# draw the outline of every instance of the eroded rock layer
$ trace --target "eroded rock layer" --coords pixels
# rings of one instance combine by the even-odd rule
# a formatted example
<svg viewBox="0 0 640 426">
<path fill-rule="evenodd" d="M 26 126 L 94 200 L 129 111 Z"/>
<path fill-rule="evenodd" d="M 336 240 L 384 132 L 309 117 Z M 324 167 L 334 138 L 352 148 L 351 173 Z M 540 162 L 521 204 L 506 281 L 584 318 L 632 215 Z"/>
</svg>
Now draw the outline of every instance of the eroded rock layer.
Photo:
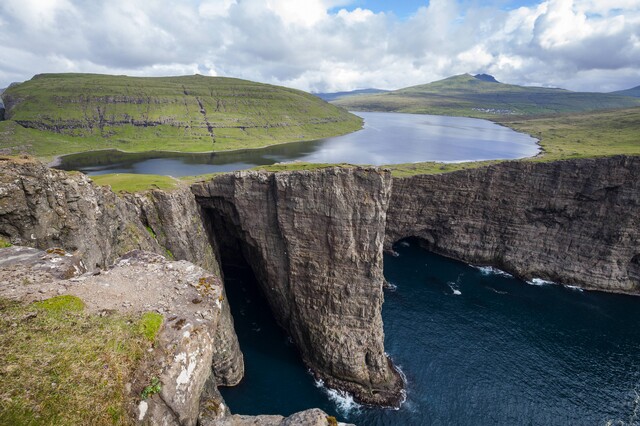
<svg viewBox="0 0 640 426">
<path fill-rule="evenodd" d="M 108 188 L 93 185 L 87 176 L 77 173 L 69 173 L 49 168 L 37 161 L 0 159 L 0 234 L 14 244 L 44 249 L 59 247 L 76 254 L 81 258 L 88 269 L 108 266 L 127 251 L 138 249 L 157 253 L 179 260 L 187 260 L 213 272 L 219 271 L 214 251 L 202 226 L 200 210 L 188 188 L 180 188 L 170 192 L 156 190 L 132 195 L 127 193 L 119 197 Z"/>
<path fill-rule="evenodd" d="M 472 263 L 496 266 L 526 279 L 539 278 L 592 289 L 632 293 L 640 293 L 640 157 L 617 156 L 608 158 L 573 160 L 546 163 L 526 162 L 507 162 L 488 167 L 437 175 L 424 175 L 394 180 L 391 200 L 387 214 L 386 248 L 390 249 L 393 243 L 405 237 L 419 237 L 431 251 Z"/>
<path fill-rule="evenodd" d="M 192 190 L 205 212 L 222 252 L 240 250 L 258 278 L 276 319 L 290 334 L 307 365 L 330 386 L 350 391 L 365 403 L 395 405 L 402 399 L 402 381 L 384 352 L 381 310 L 383 295 L 382 253 L 386 213 L 391 189 L 390 173 L 372 169 L 329 168 L 316 171 L 303 171 L 280 173 L 258 172 L 239 172 L 218 177 L 208 182 L 192 185 Z"/>
</svg>

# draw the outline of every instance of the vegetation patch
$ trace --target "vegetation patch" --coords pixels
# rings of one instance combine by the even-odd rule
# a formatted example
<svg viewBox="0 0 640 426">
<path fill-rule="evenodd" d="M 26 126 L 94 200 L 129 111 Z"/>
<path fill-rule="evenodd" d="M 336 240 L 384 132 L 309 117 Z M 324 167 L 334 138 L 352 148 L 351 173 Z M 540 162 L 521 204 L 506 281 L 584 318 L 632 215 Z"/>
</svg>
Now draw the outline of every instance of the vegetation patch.
<svg viewBox="0 0 640 426">
<path fill-rule="evenodd" d="M 100 425 L 122 425 L 131 423 L 126 410 L 128 399 L 125 386 L 130 379 L 150 344 L 149 340 L 141 331 L 141 319 L 115 314 L 103 316 L 91 315 L 82 310 L 83 302 L 74 296 L 59 296 L 45 301 L 29 304 L 0 299 L 0 400 L 0 425 L 79 425 L 83 424 Z"/>
<path fill-rule="evenodd" d="M 143 191 L 151 189 L 158 189 L 169 190 L 177 188 L 180 184 L 180 181 L 170 176 L 119 173 L 117 174 L 112 174 L 96 175 L 91 177 L 95 184 L 102 186 L 110 186 L 114 192 L 127 192 L 131 193 Z"/>
<path fill-rule="evenodd" d="M 145 336 L 149 341 L 154 342 L 157 335 L 162 325 L 163 321 L 163 317 L 161 314 L 154 312 L 145 312 L 139 322 L 139 332 Z"/>
<path fill-rule="evenodd" d="M 12 246 L 8 238 L 1 236 L 0 237 L 0 248 L 7 248 Z"/>
<path fill-rule="evenodd" d="M 141 399 L 144 400 L 155 394 L 159 393 L 161 390 L 161 384 L 158 378 L 154 377 L 153 377 L 151 381 L 151 384 L 145 387 L 141 393 Z"/>
</svg>

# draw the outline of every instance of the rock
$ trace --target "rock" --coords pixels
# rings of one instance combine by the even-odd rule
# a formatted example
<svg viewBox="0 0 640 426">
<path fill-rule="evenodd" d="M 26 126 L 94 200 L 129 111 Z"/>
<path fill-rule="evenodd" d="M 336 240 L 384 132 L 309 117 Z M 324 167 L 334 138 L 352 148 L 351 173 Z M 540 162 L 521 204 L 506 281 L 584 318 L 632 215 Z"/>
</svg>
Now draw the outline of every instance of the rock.
<svg viewBox="0 0 640 426">
<path fill-rule="evenodd" d="M 196 425 L 200 412 L 201 396 L 208 380 L 215 390 L 216 377 L 228 384 L 236 382 L 243 374 L 243 363 L 229 311 L 222 303 L 224 291 L 220 277 L 185 261 L 168 261 L 161 255 L 137 250 L 128 253 L 118 260 L 107 274 L 94 275 L 87 273 L 84 280 L 67 287 L 68 280 L 46 267 L 48 258 L 46 252 L 30 248 L 11 247 L 0 250 L 0 297 L 26 301 L 42 300 L 62 292 L 81 298 L 88 312 L 102 316 L 116 311 L 140 314 L 149 311 L 158 311 L 164 306 L 173 316 L 164 316 L 163 323 L 153 346 L 134 376 L 130 389 L 132 399 L 131 414 L 141 424 Z M 140 396 L 144 388 L 152 382 L 153 378 L 158 378 L 161 389 L 159 393 L 141 401 Z M 26 252 L 31 256 L 13 256 L 13 264 L 2 255 L 6 252 Z M 184 283 L 183 295 L 175 298 L 173 288 L 179 281 Z M 222 369 L 214 371 L 214 349 Z M 27 321 L 35 317 L 38 313 L 27 313 L 20 321 Z M 28 292 L 29 287 L 40 288 L 39 292 Z M 201 301 L 197 306 L 191 302 L 196 297 Z M 24 282 L 23 277 L 30 277 L 28 284 Z M 230 330 L 219 330 L 228 326 Z"/>
<path fill-rule="evenodd" d="M 215 273 L 219 273 L 216 258 L 200 219 L 199 209 L 188 188 L 179 188 L 174 192 L 152 191 L 140 194 L 118 196 L 107 187 L 94 186 L 89 178 L 79 173 L 70 173 L 48 168 L 35 160 L 19 160 L 0 159 L 0 236 L 6 236 L 14 244 L 44 249 L 59 247 L 70 253 L 77 253 L 88 269 L 104 268 L 126 252 L 137 249 L 153 252 L 178 259 L 188 260 Z M 146 227 L 152 228 L 154 236 Z"/>
<path fill-rule="evenodd" d="M 288 417 L 276 415 L 245 416 L 243 415 L 233 415 L 212 421 L 207 421 L 200 423 L 200 426 L 293 426 L 325 426 L 330 425 L 328 420 L 329 416 L 323 411 L 316 408 L 295 413 Z M 342 426 L 350 426 L 349 424 L 339 423 Z"/>
<path fill-rule="evenodd" d="M 405 237 L 418 237 L 429 250 L 470 263 L 495 266 L 525 279 L 539 278 L 590 289 L 638 294 L 640 290 L 640 157 L 617 156 L 608 158 L 542 162 L 518 161 L 501 163 L 492 166 L 437 175 L 424 175 L 394 180 L 387 220 L 385 248 L 391 249 L 392 244 Z"/>
<path fill-rule="evenodd" d="M 210 182 L 192 185 L 192 190 L 202 207 L 224 258 L 234 251 L 240 251 L 257 276 L 277 321 L 291 336 L 306 363 L 328 386 L 349 391 L 362 403 L 392 406 L 398 405 L 402 398 L 402 379 L 384 353 L 381 311 L 383 296 L 382 252 L 386 212 L 390 194 L 391 178 L 390 173 L 372 169 L 329 168 L 316 171 L 304 171 L 281 173 L 255 172 L 239 172 L 214 178 Z"/>
</svg>

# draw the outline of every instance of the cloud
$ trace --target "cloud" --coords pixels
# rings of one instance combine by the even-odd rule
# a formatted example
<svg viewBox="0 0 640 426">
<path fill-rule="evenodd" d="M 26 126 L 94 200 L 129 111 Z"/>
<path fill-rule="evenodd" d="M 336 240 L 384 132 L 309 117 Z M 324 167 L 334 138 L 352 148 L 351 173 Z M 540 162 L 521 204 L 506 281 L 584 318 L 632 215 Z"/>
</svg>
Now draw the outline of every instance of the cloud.
<svg viewBox="0 0 640 426">
<path fill-rule="evenodd" d="M 400 19 L 392 13 L 376 13 L 348 0 L 180 0 L 169 4 L 160 0 L 92 2 L 80 0 L 3 0 L 0 4 L 0 88 L 43 72 L 98 72 L 137 75 L 203 74 L 232 76 L 315 91 L 336 91 L 367 87 L 396 88 L 423 83 L 465 72 L 488 72 L 505 82 L 565 87 L 576 90 L 614 90 L 640 85 L 640 3 L 635 0 L 547 0 L 532 6 L 506 10 L 501 8 L 502 0 L 482 3 L 432 0 L 408 17 Z"/>
</svg>

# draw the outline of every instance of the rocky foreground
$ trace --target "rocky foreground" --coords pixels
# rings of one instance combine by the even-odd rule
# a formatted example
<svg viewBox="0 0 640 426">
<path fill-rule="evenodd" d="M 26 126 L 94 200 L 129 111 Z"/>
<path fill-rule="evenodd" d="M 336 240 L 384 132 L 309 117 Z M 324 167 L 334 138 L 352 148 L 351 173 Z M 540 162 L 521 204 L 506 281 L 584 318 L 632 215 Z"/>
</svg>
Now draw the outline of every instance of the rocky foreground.
<svg viewBox="0 0 640 426">
<path fill-rule="evenodd" d="M 242 359 L 221 284 L 220 262 L 242 256 L 256 275 L 278 322 L 292 337 L 307 365 L 330 386 L 351 392 L 359 401 L 379 405 L 398 405 L 403 397 L 403 381 L 384 352 L 381 310 L 383 299 L 382 251 L 405 237 L 417 237 L 429 249 L 464 261 L 495 266 L 522 278 L 541 278 L 591 289 L 640 294 L 640 157 L 617 157 L 588 160 L 573 160 L 549 163 L 507 162 L 488 167 L 445 174 L 396 179 L 383 169 L 337 168 L 288 172 L 237 172 L 169 192 L 154 190 L 138 194 L 116 195 L 107 188 L 97 187 L 81 174 L 51 170 L 33 160 L 0 160 L 0 236 L 14 245 L 44 250 L 59 248 L 47 253 L 9 247 L 0 252 L 2 275 L 1 298 L 30 301 L 61 294 L 74 294 L 86 301 L 89 310 L 151 310 L 163 314 L 164 322 L 159 341 L 165 352 L 140 368 L 161 372 L 165 391 L 141 406 L 139 402 L 131 409 L 132 419 L 173 424 L 202 424 L 241 424 L 245 421 L 260 424 L 316 424 L 308 417 L 265 417 L 250 419 L 229 414 L 215 387 L 234 384 L 242 378 Z M 323 412 L 300 414 L 314 416 L 320 424 L 329 421 Z M 23 286 L 25 274 L 39 278 Z M 178 389 L 189 387 L 188 397 Z M 193 334 L 187 323 L 201 331 Z"/>
</svg>

